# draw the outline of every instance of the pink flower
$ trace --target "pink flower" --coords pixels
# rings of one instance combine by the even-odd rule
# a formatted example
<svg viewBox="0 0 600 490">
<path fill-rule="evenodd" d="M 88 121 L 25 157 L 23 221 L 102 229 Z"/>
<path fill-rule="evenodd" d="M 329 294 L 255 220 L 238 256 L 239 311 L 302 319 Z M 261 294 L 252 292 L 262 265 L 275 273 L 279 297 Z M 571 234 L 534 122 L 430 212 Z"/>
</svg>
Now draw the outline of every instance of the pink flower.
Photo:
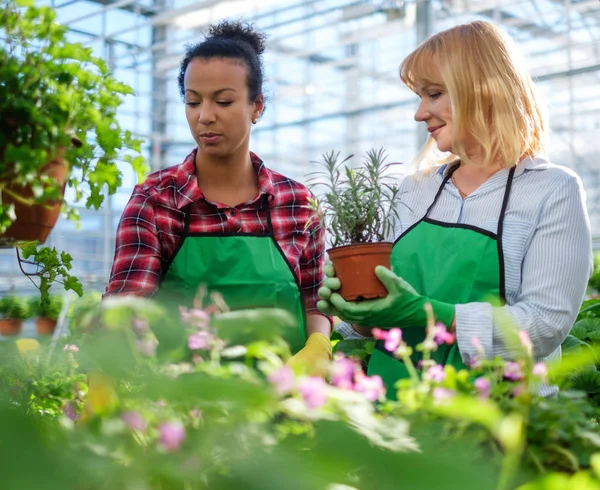
<svg viewBox="0 0 600 490">
<path fill-rule="evenodd" d="M 73 421 L 77 420 L 78 416 L 77 411 L 74 404 L 71 402 L 66 402 L 68 403 L 64 404 L 62 408 L 63 412 L 67 417 Z"/>
<path fill-rule="evenodd" d="M 186 432 L 184 426 L 179 422 L 167 422 L 160 425 L 159 430 L 159 440 L 160 444 L 166 451 L 170 452 L 177 451 L 186 438 Z"/>
<path fill-rule="evenodd" d="M 435 401 L 442 401 L 453 398 L 455 394 L 456 393 L 452 390 L 440 387 L 437 387 L 433 390 L 432 395 Z"/>
<path fill-rule="evenodd" d="M 209 326 L 210 315 L 205 310 L 194 308 L 189 309 L 179 306 L 179 309 L 182 321 L 186 324 L 197 328 L 201 330 L 205 330 Z"/>
<path fill-rule="evenodd" d="M 425 378 L 434 382 L 443 382 L 446 376 L 443 366 L 439 365 L 435 365 L 428 368 L 425 374 Z"/>
<path fill-rule="evenodd" d="M 155 353 L 158 343 L 155 338 L 149 339 L 142 339 L 136 340 L 136 347 L 141 354 L 148 357 L 152 357 Z"/>
<path fill-rule="evenodd" d="M 294 373 L 292 369 L 288 366 L 283 366 L 275 371 L 271 373 L 267 376 L 268 381 L 273 385 L 275 389 L 279 394 L 283 394 L 288 393 L 293 389 L 294 385 Z"/>
<path fill-rule="evenodd" d="M 356 382 L 355 387 L 355 391 L 363 393 L 369 401 L 374 402 L 386 394 L 382 379 L 379 375 L 371 376 L 367 376 L 361 371 L 357 371 L 355 376 Z"/>
<path fill-rule="evenodd" d="M 333 385 L 345 389 L 353 389 L 353 378 L 358 366 L 354 361 L 346 357 L 337 358 L 331 365 L 330 370 L 330 380 Z"/>
<path fill-rule="evenodd" d="M 372 333 L 373 337 L 377 340 L 385 340 L 385 349 L 391 352 L 395 351 L 401 343 L 402 337 L 402 331 L 398 328 L 393 328 L 389 330 L 384 330 L 377 328 L 373 328 Z"/>
<path fill-rule="evenodd" d="M 480 377 L 475 380 L 474 385 L 475 388 L 479 394 L 480 397 L 486 399 L 489 397 L 491 384 L 490 385 L 490 381 L 483 377 Z"/>
<path fill-rule="evenodd" d="M 200 331 L 192 334 L 188 337 L 188 345 L 191 350 L 201 350 L 208 349 L 210 345 L 210 341 L 212 340 L 212 336 L 209 332 Z"/>
<path fill-rule="evenodd" d="M 139 334 L 143 334 L 148 332 L 151 330 L 147 321 L 136 317 L 135 316 L 132 320 L 132 326 L 135 332 Z"/>
<path fill-rule="evenodd" d="M 309 409 L 315 409 L 324 405 L 327 400 L 326 391 L 327 385 L 323 379 L 319 377 L 308 377 L 301 380 L 298 387 L 299 391 Z"/>
<path fill-rule="evenodd" d="M 548 369 L 546 365 L 542 362 L 537 362 L 534 366 L 532 370 L 532 375 L 536 377 L 541 379 L 545 379 L 548 373 Z"/>
<path fill-rule="evenodd" d="M 482 351 L 483 349 L 482 345 L 479 339 L 480 338 L 473 336 L 470 341 L 473 346 L 478 351 Z"/>
<path fill-rule="evenodd" d="M 75 345 L 66 344 L 63 349 L 65 351 L 78 352 L 79 350 L 79 348 Z"/>
<path fill-rule="evenodd" d="M 533 346 L 530 337 L 526 331 L 522 330 L 521 329 L 518 333 L 519 339 L 522 345 L 525 349 L 528 355 L 532 355 Z"/>
<path fill-rule="evenodd" d="M 517 397 L 527 392 L 526 387 L 524 383 L 519 383 L 512 391 L 512 396 Z"/>
<path fill-rule="evenodd" d="M 455 336 L 447 331 L 446 327 L 440 323 L 435 324 L 434 338 L 435 342 L 439 345 L 441 345 L 445 343 L 449 344 L 453 344 L 455 340 Z"/>
<path fill-rule="evenodd" d="M 402 339 L 402 331 L 398 328 L 393 328 L 388 331 L 387 339 L 385 341 L 385 349 L 391 352 L 395 351 L 399 346 Z"/>
<path fill-rule="evenodd" d="M 121 414 L 121 418 L 130 430 L 140 431 L 144 431 L 148 425 L 140 413 L 135 411 L 126 411 Z"/>
<path fill-rule="evenodd" d="M 510 361 L 506 363 L 504 371 L 504 377 L 511 381 L 516 381 L 522 379 L 523 375 L 522 374 L 521 369 L 518 363 Z"/>
</svg>

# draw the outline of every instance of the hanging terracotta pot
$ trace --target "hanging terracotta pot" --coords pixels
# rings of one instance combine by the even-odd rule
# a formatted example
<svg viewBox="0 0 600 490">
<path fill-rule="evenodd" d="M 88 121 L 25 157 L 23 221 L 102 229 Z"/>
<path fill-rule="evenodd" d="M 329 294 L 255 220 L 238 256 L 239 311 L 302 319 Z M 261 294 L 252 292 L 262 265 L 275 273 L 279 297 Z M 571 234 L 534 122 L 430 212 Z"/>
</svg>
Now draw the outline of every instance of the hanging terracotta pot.
<svg viewBox="0 0 600 490">
<path fill-rule="evenodd" d="M 3 336 L 15 336 L 20 334 L 22 326 L 22 319 L 10 318 L 0 318 L 0 333 Z"/>
<path fill-rule="evenodd" d="M 44 243 L 58 220 L 62 203 L 62 199 L 41 204 L 28 205 L 13 198 L 9 192 L 2 192 L 2 203 L 7 204 L 15 204 L 16 219 L 8 228 L 4 234 L 0 234 L 0 244 L 9 246 L 12 242 L 21 241 L 36 241 Z M 53 180 L 58 182 L 61 186 L 63 196 L 67 178 L 67 169 L 62 157 L 57 157 L 42 168 L 39 174 L 48 176 Z M 30 186 L 23 186 L 12 184 L 5 187 L 11 192 L 25 199 L 30 199 L 34 196 Z"/>
<path fill-rule="evenodd" d="M 36 317 L 36 330 L 39 335 L 52 335 L 55 329 L 57 321 L 46 317 Z"/>
</svg>

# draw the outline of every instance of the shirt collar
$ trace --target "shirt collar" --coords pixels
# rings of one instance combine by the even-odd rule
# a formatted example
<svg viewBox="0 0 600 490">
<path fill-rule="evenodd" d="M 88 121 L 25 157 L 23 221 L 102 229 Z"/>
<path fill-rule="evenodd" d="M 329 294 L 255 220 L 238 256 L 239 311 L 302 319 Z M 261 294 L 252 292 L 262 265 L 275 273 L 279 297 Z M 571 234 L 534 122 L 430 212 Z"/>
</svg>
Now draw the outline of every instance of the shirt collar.
<svg viewBox="0 0 600 490">
<path fill-rule="evenodd" d="M 175 176 L 176 189 L 175 202 L 177 209 L 181 209 L 191 203 L 205 198 L 198 186 L 195 163 L 198 148 L 196 147 L 186 158 L 181 166 L 180 165 Z M 256 154 L 250 152 L 251 161 L 257 173 L 258 178 L 259 194 L 258 199 L 267 194 L 270 203 L 276 198 L 276 194 L 271 173 Z"/>
</svg>

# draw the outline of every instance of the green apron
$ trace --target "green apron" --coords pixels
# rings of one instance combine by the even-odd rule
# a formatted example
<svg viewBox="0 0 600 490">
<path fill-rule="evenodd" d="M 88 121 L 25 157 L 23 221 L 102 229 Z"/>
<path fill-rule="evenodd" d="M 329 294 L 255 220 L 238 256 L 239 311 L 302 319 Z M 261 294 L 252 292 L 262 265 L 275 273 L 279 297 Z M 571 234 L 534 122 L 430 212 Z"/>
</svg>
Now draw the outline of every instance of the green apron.
<svg viewBox="0 0 600 490">
<path fill-rule="evenodd" d="M 515 168 L 510 170 L 499 215 L 497 232 L 493 233 L 481 228 L 469 225 L 436 221 L 428 217 L 449 179 L 459 164 L 449 170 L 424 217 L 408 229 L 395 241 L 391 257 L 391 265 L 394 272 L 413 286 L 418 293 L 437 300 L 453 304 L 463 304 L 471 302 L 485 302 L 503 305 L 505 296 L 504 277 L 504 260 L 502 246 L 502 230 Z M 394 386 L 397 380 L 409 377 L 405 364 L 384 349 L 384 341 L 378 341 L 368 364 L 368 374 L 381 376 L 388 392 L 388 398 L 396 399 L 396 392 Z M 458 369 L 466 368 L 456 343 L 452 345 L 443 344 L 431 355 L 438 364 L 451 364 Z M 425 328 L 403 328 L 403 340 L 413 348 L 425 339 Z M 422 354 L 415 350 L 411 358 L 415 365 L 422 359 Z"/>
<path fill-rule="evenodd" d="M 298 329 L 289 333 L 285 339 L 289 343 L 292 353 L 296 353 L 304 346 L 306 338 L 305 328 L 306 322 L 302 292 L 292 268 L 275 238 L 268 199 L 266 194 L 257 212 L 265 211 L 267 230 L 263 233 L 210 232 L 203 233 L 190 232 L 190 215 L 189 208 L 185 210 L 185 222 L 182 236 L 170 262 L 165 265 L 157 299 L 168 307 L 175 305 L 191 306 L 199 286 L 205 286 L 209 294 L 214 291 L 220 293 L 231 310 L 251 308 L 279 308 L 287 310 L 297 319 Z"/>
</svg>

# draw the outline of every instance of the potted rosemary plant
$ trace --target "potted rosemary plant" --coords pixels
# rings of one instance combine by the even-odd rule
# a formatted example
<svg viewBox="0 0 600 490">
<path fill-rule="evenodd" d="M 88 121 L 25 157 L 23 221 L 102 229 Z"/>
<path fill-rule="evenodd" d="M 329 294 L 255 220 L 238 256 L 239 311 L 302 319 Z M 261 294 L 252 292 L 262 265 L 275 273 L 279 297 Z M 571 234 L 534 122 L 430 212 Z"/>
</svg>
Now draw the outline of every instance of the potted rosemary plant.
<svg viewBox="0 0 600 490">
<path fill-rule="evenodd" d="M 310 202 L 313 209 L 320 210 L 322 223 L 325 227 L 330 247 L 327 251 L 342 285 L 339 293 L 348 301 L 353 301 L 383 297 L 387 296 L 387 291 L 373 272 L 378 264 L 390 268 L 390 257 L 393 244 L 389 241 L 393 233 L 399 205 L 399 191 L 388 171 L 394 163 L 385 164 L 385 153 L 383 149 L 368 151 L 361 166 L 354 168 L 345 165 L 352 155 L 340 161 L 339 152 L 325 153 L 317 164 L 321 166 L 321 170 L 311 173 L 309 182 L 318 197 Z M 324 187 L 326 191 L 319 195 L 317 187 Z"/>
<path fill-rule="evenodd" d="M 49 7 L 35 7 L 29 0 L 0 0 L 0 112 L 3 116 L 0 120 L 0 246 L 12 246 L 21 241 L 37 241 L 43 243 L 54 226 L 61 209 L 71 218 L 77 219 L 77 212 L 63 200 L 65 187 L 73 188 L 76 201 L 84 201 L 88 208 L 99 208 L 106 192 L 114 194 L 122 180 L 122 174 L 117 165 L 118 161 L 128 162 L 141 178 L 145 168 L 144 158 L 140 155 L 140 142 L 129 132 L 121 129 L 116 114 L 124 96 L 133 93 L 132 89 L 114 79 L 104 61 L 92 55 L 92 49 L 66 41 L 67 28 L 57 23 L 55 11 Z"/>
</svg>

